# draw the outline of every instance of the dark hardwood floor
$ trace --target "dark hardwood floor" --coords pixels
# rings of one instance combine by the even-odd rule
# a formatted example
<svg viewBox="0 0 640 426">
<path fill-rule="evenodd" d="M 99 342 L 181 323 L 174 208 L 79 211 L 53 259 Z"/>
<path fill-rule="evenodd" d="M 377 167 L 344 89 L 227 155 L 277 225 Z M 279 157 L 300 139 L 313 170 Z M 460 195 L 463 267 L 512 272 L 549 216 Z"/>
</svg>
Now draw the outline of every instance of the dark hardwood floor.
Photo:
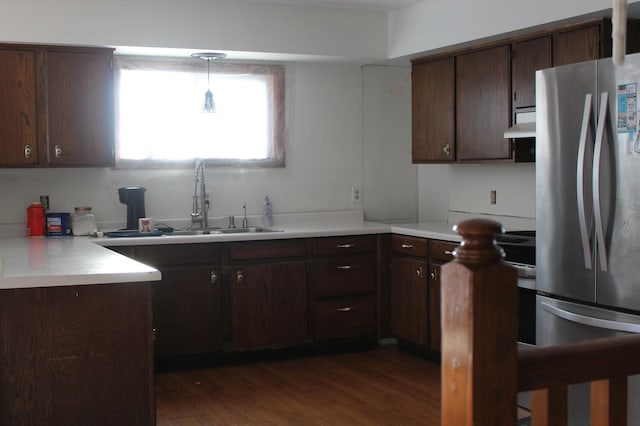
<svg viewBox="0 0 640 426">
<path fill-rule="evenodd" d="M 163 426 L 220 425 L 440 425 L 440 368 L 438 364 L 389 347 L 369 351 L 330 355 L 315 356 L 222 366 L 203 369 L 156 373 L 157 425 Z"/>
</svg>

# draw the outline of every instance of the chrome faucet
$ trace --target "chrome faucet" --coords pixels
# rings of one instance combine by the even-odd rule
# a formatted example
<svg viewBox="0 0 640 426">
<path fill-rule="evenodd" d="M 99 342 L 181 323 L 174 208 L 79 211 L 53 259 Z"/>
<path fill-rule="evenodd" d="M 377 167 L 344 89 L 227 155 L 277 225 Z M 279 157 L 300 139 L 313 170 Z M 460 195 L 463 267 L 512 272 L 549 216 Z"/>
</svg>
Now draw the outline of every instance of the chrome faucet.
<svg viewBox="0 0 640 426">
<path fill-rule="evenodd" d="M 208 228 L 208 215 L 209 205 L 208 194 L 206 193 L 205 182 L 205 166 L 202 159 L 196 159 L 194 167 L 194 178 L 195 186 L 193 198 L 193 206 L 191 216 L 191 224 L 200 223 L 201 228 Z"/>
<path fill-rule="evenodd" d="M 244 203 L 243 208 L 243 215 L 242 224 L 242 228 L 247 228 L 248 226 L 248 221 L 246 213 L 246 203 Z"/>
</svg>

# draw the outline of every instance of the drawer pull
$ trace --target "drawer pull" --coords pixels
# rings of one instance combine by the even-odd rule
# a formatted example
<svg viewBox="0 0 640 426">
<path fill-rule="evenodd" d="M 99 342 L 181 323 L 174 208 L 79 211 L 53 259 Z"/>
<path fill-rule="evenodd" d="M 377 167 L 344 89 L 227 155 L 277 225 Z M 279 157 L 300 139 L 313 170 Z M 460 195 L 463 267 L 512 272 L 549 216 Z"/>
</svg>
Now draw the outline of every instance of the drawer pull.
<svg viewBox="0 0 640 426">
<path fill-rule="evenodd" d="M 414 246 L 410 244 L 406 244 L 404 243 L 400 246 L 404 249 L 412 249 L 413 247 Z"/>
<path fill-rule="evenodd" d="M 351 248 L 355 247 L 355 244 L 353 243 L 347 243 L 345 244 L 337 244 L 337 248 Z"/>
<path fill-rule="evenodd" d="M 236 282 L 239 284 L 243 282 L 244 278 L 243 272 L 241 271 L 237 271 L 236 276 Z"/>
<path fill-rule="evenodd" d="M 342 307 L 344 308 L 339 308 L 338 307 L 337 312 L 350 312 L 354 310 L 354 308 L 352 307 Z"/>
<path fill-rule="evenodd" d="M 27 144 L 24 148 L 24 152 L 25 158 L 30 158 L 32 154 L 32 149 L 31 145 Z"/>
<path fill-rule="evenodd" d="M 342 266 L 337 266 L 337 269 L 340 270 L 348 270 L 353 269 L 353 266 L 349 265 L 340 265 Z"/>
<path fill-rule="evenodd" d="M 422 267 L 419 267 L 416 271 L 416 275 L 418 278 L 422 278 L 423 276 L 423 272 Z"/>
<path fill-rule="evenodd" d="M 54 148 L 55 157 L 57 158 L 61 158 L 63 154 L 63 150 L 61 146 L 59 145 L 55 145 Z"/>
<path fill-rule="evenodd" d="M 444 253 L 445 255 L 449 255 L 453 256 L 454 255 L 454 251 L 456 250 L 445 250 Z"/>
<path fill-rule="evenodd" d="M 434 280 L 436 279 L 437 275 L 435 271 L 432 271 L 430 274 L 431 279 Z"/>
<path fill-rule="evenodd" d="M 218 277 L 215 271 L 211 271 L 210 277 L 211 281 L 212 284 L 216 284 Z"/>
</svg>

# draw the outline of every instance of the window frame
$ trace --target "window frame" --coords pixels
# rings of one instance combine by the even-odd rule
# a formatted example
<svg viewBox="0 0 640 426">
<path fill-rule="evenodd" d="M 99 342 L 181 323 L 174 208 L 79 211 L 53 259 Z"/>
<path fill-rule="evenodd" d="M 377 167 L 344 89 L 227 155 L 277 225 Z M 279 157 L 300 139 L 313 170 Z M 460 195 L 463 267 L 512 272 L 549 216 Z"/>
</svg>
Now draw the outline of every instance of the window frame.
<svg viewBox="0 0 640 426">
<path fill-rule="evenodd" d="M 211 74 L 217 73 L 234 74 L 255 74 L 264 75 L 268 83 L 270 96 L 269 118 L 270 128 L 268 157 L 264 159 L 217 159 L 207 158 L 203 159 L 206 166 L 221 167 L 256 168 L 270 168 L 285 167 L 285 144 L 284 135 L 285 109 L 284 66 L 275 64 L 223 62 L 212 61 L 210 65 Z M 190 58 L 180 58 L 115 55 L 114 60 L 114 84 L 115 136 L 116 141 L 115 148 L 116 168 L 127 169 L 163 169 L 192 167 L 194 159 L 172 160 L 142 159 L 144 160 L 124 159 L 120 158 L 119 122 L 119 104 L 120 70 L 124 69 L 185 71 L 207 74 L 206 62 Z"/>
</svg>

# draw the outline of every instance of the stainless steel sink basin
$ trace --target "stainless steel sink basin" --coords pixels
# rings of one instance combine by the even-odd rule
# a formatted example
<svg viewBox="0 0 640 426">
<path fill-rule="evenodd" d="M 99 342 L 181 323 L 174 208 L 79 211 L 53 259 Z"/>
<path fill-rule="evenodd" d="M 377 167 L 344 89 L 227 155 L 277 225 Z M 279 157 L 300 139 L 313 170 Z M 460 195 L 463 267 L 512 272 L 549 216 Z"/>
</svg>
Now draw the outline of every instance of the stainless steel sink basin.
<svg viewBox="0 0 640 426">
<path fill-rule="evenodd" d="M 270 232 L 283 232 L 281 231 L 268 228 L 258 227 L 247 227 L 245 228 L 234 228 L 222 229 L 218 230 L 219 233 L 226 234 L 247 233 Z"/>
<path fill-rule="evenodd" d="M 209 228 L 201 229 L 201 228 L 186 230 L 174 230 L 173 232 L 163 234 L 166 236 L 186 236 L 201 235 L 224 234 L 235 234 L 250 233 L 273 232 L 282 232 L 282 231 L 261 227 L 247 227 L 245 228 L 230 228 L 226 229 L 216 228 Z"/>
</svg>

